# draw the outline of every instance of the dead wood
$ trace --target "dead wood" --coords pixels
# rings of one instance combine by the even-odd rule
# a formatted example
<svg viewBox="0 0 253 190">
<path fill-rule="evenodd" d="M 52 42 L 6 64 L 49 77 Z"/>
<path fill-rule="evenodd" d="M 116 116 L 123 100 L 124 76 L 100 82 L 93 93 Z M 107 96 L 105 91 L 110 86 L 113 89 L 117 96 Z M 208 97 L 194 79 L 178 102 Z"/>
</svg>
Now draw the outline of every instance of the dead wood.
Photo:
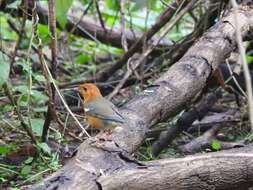
<svg viewBox="0 0 253 190">
<path fill-rule="evenodd" d="M 225 111 L 222 113 L 214 113 L 205 117 L 200 121 L 195 121 L 192 125 L 187 131 L 189 133 L 204 132 L 213 127 L 211 126 L 218 125 L 225 125 L 223 124 L 235 126 L 237 124 L 241 121 L 243 117 L 239 110 L 233 109 L 231 107 L 229 111 Z M 213 108 L 212 111 L 220 111 L 219 108 Z"/>
<path fill-rule="evenodd" d="M 155 172 L 147 170 L 138 170 L 139 174 L 135 172 L 131 173 L 131 168 L 137 168 L 141 165 L 127 155 L 134 152 L 142 143 L 149 127 L 176 114 L 188 104 L 204 87 L 208 78 L 213 70 L 215 70 L 236 47 L 235 28 L 234 18 L 232 10 L 228 15 L 208 30 L 188 51 L 181 60 L 175 64 L 155 82 L 153 86 L 145 90 L 139 95 L 134 98 L 121 109 L 121 113 L 127 118 L 128 124 L 114 131 L 112 138 L 113 142 L 100 142 L 100 145 L 95 145 L 92 138 L 87 140 L 78 148 L 76 156 L 69 161 L 63 168 L 48 178 L 40 186 L 36 186 L 32 189 L 83 189 L 87 190 L 104 189 L 129 189 L 126 187 L 139 187 L 134 189 L 141 189 L 143 187 L 131 185 L 141 183 L 145 189 L 163 189 L 165 184 L 170 189 L 200 189 L 241 189 L 247 184 L 252 186 L 253 172 L 252 154 L 250 150 L 241 148 L 238 154 L 233 153 L 228 155 L 222 152 L 216 158 L 213 154 L 200 157 L 192 157 L 192 162 L 187 162 L 188 157 L 182 159 L 180 163 L 176 160 L 168 161 L 164 168 L 155 169 Z M 247 35 L 250 30 L 252 31 L 253 21 L 253 12 L 252 7 L 245 6 L 240 8 L 238 15 L 243 36 Z M 100 176 L 102 174 L 110 178 L 114 179 L 114 183 L 110 186 L 106 179 Z M 204 183 L 208 188 L 203 188 Z M 162 164 L 162 161 L 155 162 Z M 122 180 L 127 183 L 122 184 Z M 197 162 L 202 163 L 199 166 Z"/>
<path fill-rule="evenodd" d="M 131 168 L 115 172 L 115 174 L 107 176 L 102 176 L 98 180 L 103 190 L 121 189 L 136 190 L 144 190 L 148 189 L 165 190 L 163 189 L 172 190 L 213 190 L 211 189 L 243 190 L 253 186 L 253 171 L 252 173 L 253 165 L 253 152 L 252 147 L 234 149 L 229 151 L 224 151 L 216 153 L 208 153 L 200 155 L 188 156 L 184 158 L 172 159 L 167 159 L 146 163 L 147 167 L 143 169 L 137 168 Z"/>
</svg>

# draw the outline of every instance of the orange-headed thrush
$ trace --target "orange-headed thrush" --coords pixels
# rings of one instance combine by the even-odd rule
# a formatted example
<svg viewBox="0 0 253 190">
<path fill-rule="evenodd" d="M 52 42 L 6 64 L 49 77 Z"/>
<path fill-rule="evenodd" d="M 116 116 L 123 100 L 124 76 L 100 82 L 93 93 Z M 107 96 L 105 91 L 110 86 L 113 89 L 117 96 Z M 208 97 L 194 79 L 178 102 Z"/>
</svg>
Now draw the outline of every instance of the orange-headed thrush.
<svg viewBox="0 0 253 190">
<path fill-rule="evenodd" d="M 103 130 L 112 129 L 116 127 L 117 125 L 122 124 L 124 123 L 124 119 L 115 106 L 101 95 L 100 91 L 96 85 L 91 83 L 85 83 L 80 85 L 78 89 L 84 100 L 83 106 L 84 106 L 85 117 L 88 123 L 89 124 L 93 127 Z"/>
</svg>

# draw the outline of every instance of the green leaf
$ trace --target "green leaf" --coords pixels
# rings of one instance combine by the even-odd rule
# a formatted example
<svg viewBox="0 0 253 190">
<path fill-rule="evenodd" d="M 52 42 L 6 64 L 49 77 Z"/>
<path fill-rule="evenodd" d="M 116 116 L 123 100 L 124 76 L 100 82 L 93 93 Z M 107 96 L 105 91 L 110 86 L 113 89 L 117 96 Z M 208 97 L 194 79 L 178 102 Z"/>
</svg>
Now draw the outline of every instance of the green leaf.
<svg viewBox="0 0 253 190">
<path fill-rule="evenodd" d="M 49 146 L 45 143 L 39 143 L 38 145 L 42 150 L 44 152 L 48 154 L 52 153 L 51 152 L 51 150 Z"/>
<path fill-rule="evenodd" d="M 28 96 L 26 95 L 21 95 L 18 99 L 18 105 L 23 106 L 27 106 L 28 104 Z"/>
<path fill-rule="evenodd" d="M 19 1 L 11 0 L 7 0 L 7 7 L 10 8 L 17 9 L 21 2 Z"/>
<path fill-rule="evenodd" d="M 28 102 L 28 97 L 29 91 L 28 86 L 24 85 L 20 85 L 16 87 L 14 87 L 14 91 L 20 92 L 22 94 L 20 98 L 19 99 L 20 103 L 22 103 L 26 105 Z M 36 101 L 36 103 L 41 104 L 39 103 L 43 103 L 48 100 L 48 96 L 45 95 L 44 92 L 43 92 L 36 90 L 31 90 L 31 94 L 30 94 L 34 101 Z"/>
<path fill-rule="evenodd" d="M 28 86 L 24 85 L 20 85 L 15 87 L 14 86 L 14 91 L 20 92 L 20 93 L 24 94 L 28 94 Z"/>
<path fill-rule="evenodd" d="M 43 42 L 47 44 L 51 41 L 50 35 L 50 31 L 48 26 L 47 25 L 43 25 L 39 24 L 38 27 L 38 33 Z"/>
<path fill-rule="evenodd" d="M 9 181 L 3 177 L 0 176 L 0 182 L 4 182 Z"/>
<path fill-rule="evenodd" d="M 57 20 L 62 28 L 64 28 L 67 22 L 67 13 L 72 4 L 73 0 L 56 0 L 56 16 Z"/>
<path fill-rule="evenodd" d="M 34 158 L 32 157 L 28 157 L 28 159 L 26 159 L 24 163 L 27 164 L 31 164 L 33 162 Z"/>
<path fill-rule="evenodd" d="M 10 152 L 11 150 L 12 149 L 8 146 L 0 146 L 0 154 L 6 154 Z"/>
<path fill-rule="evenodd" d="M 216 150 L 220 150 L 221 149 L 221 145 L 220 141 L 217 140 L 213 140 L 211 145 L 212 149 Z"/>
<path fill-rule="evenodd" d="M 91 56 L 87 55 L 80 55 L 76 58 L 75 62 L 78 64 L 82 64 L 87 63 L 87 62 L 92 60 Z"/>
<path fill-rule="evenodd" d="M 39 103 L 43 103 L 47 101 L 49 99 L 48 96 L 46 96 L 43 92 L 36 90 L 32 90 L 31 93 L 31 95 L 34 101 L 39 104 Z"/>
<path fill-rule="evenodd" d="M 26 165 L 22 168 L 21 173 L 22 176 L 26 176 L 31 172 L 32 166 L 31 165 Z"/>
<path fill-rule="evenodd" d="M 13 110 L 15 108 L 11 105 L 7 104 L 8 105 L 5 105 L 1 108 L 0 109 L 4 112 L 9 112 Z"/>
<path fill-rule="evenodd" d="M 119 10 L 120 6 L 120 1 L 116 0 L 106 0 L 105 3 L 108 8 L 112 10 L 116 10 L 115 11 Z"/>
<path fill-rule="evenodd" d="M 30 40 L 31 39 L 27 39 L 25 38 L 21 40 L 19 48 L 22 49 L 28 49 L 29 48 Z"/>
<path fill-rule="evenodd" d="M 247 55 L 246 58 L 248 64 L 251 64 L 253 61 L 253 56 Z"/>
<path fill-rule="evenodd" d="M 37 80 L 39 82 L 46 82 L 46 80 L 44 76 L 45 75 L 37 74 L 35 75 L 34 76 L 35 80 Z"/>
<path fill-rule="evenodd" d="M 36 112 L 46 112 L 47 110 L 47 106 L 43 106 L 41 107 L 42 106 L 33 108 L 33 111 Z"/>
<path fill-rule="evenodd" d="M 15 33 L 13 29 L 11 29 L 8 23 L 7 18 L 10 19 L 7 17 L 10 17 L 6 14 L 3 14 L 1 11 L 0 16 L 0 27 L 1 39 L 11 40 L 15 40 L 13 41 L 17 40 L 18 35 Z M 1 0 L 0 2 L 2 2 Z"/>
<path fill-rule="evenodd" d="M 0 53 L 0 89 L 1 89 L 4 83 L 7 82 L 7 81 L 9 77 L 10 67 L 9 60 L 7 56 L 1 52 Z"/>
<path fill-rule="evenodd" d="M 41 136 L 42 134 L 44 122 L 44 120 L 39 118 L 33 118 L 35 119 L 31 119 L 32 131 L 38 135 Z"/>
<path fill-rule="evenodd" d="M 89 4 L 89 0 L 83 0 L 80 2 L 84 5 L 85 5 Z"/>
</svg>

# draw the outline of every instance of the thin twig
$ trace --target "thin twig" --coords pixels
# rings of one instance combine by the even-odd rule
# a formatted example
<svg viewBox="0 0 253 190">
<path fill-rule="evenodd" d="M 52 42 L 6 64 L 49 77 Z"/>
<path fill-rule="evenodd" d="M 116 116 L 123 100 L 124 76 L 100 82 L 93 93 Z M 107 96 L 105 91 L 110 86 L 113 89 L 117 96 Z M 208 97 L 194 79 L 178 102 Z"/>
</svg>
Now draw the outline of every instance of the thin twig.
<svg viewBox="0 0 253 190">
<path fill-rule="evenodd" d="M 13 69 L 13 64 L 14 64 L 18 49 L 20 45 L 22 38 L 25 33 L 24 31 L 26 23 L 27 18 L 27 14 L 24 12 L 27 11 L 27 0 L 22 0 L 22 3 L 21 1 L 22 6 L 24 6 L 23 14 L 22 19 L 21 27 L 19 31 L 18 32 L 18 38 L 15 45 L 11 60 L 10 61 L 10 70 L 14 75 L 15 73 Z"/>
<path fill-rule="evenodd" d="M 230 65 L 229 64 L 227 58 L 226 60 L 226 64 L 228 68 L 230 74 L 234 82 L 240 91 L 244 96 L 244 97 L 248 98 L 247 95 L 241 87 L 234 75 Z"/>
<path fill-rule="evenodd" d="M 36 4 L 35 0 L 33 0 L 32 3 L 33 3 L 32 8 L 32 31 L 31 35 L 27 52 L 26 57 L 26 62 L 28 66 L 28 95 L 27 99 L 28 105 L 27 107 L 28 121 L 29 126 L 33 125 L 31 123 L 31 103 L 32 85 L 32 65 L 30 59 L 30 54 L 32 46 L 32 45 L 34 38 L 34 32 L 37 28 L 38 22 L 38 18 L 36 16 Z M 25 12 L 27 12 L 27 10 L 22 10 Z"/>
<path fill-rule="evenodd" d="M 100 24 L 104 31 L 105 32 L 107 32 L 107 30 L 104 23 L 101 12 L 100 11 L 99 7 L 98 0 L 94 0 L 94 2 L 98 16 Z"/>
<path fill-rule="evenodd" d="M 131 10 L 129 5 L 125 7 L 127 7 L 127 10 L 129 18 L 129 27 L 134 39 L 136 39 L 136 35 L 133 28 L 133 22 Z M 128 5 L 130 3 L 129 0 L 127 0 Z"/>
<path fill-rule="evenodd" d="M 124 9 L 125 5 L 125 0 L 121 0 L 120 2 L 120 6 L 121 22 L 121 43 L 124 50 L 127 51 L 128 49 L 127 39 L 126 34 L 126 26 L 125 22 L 126 22 Z"/>
<path fill-rule="evenodd" d="M 57 55 L 58 51 L 57 41 L 56 24 L 56 15 L 55 4 L 55 0 L 49 0 L 48 4 L 49 16 L 49 25 L 51 37 L 51 69 L 51 73 L 54 79 L 56 79 L 57 76 L 56 71 L 57 73 L 58 59 Z"/>
<path fill-rule="evenodd" d="M 97 36 L 95 36 L 88 31 L 83 27 L 79 26 L 81 25 L 76 25 L 79 30 L 83 32 L 91 39 L 97 43 L 101 43 L 100 42 L 96 37 Z M 82 20 L 75 18 L 76 17 L 70 15 L 68 18 L 69 21 L 73 23 L 79 22 L 83 21 Z"/>
<path fill-rule="evenodd" d="M 87 13 L 91 6 L 92 6 L 93 2 L 93 0 L 91 0 L 88 5 L 86 9 L 84 10 L 81 16 L 77 22 L 76 22 L 72 28 L 69 33 L 73 33 L 76 29 L 79 24 Z"/>
<path fill-rule="evenodd" d="M 235 0 L 231 0 L 232 5 L 235 10 L 234 18 L 235 20 L 236 34 L 237 42 L 240 54 L 241 61 L 242 63 L 246 86 L 247 92 L 248 101 L 249 113 L 249 117 L 251 126 L 251 130 L 253 133 L 253 96 L 252 91 L 251 78 L 249 70 L 246 59 L 245 49 L 243 45 L 241 33 L 239 25 L 238 14 L 238 6 Z"/>
</svg>

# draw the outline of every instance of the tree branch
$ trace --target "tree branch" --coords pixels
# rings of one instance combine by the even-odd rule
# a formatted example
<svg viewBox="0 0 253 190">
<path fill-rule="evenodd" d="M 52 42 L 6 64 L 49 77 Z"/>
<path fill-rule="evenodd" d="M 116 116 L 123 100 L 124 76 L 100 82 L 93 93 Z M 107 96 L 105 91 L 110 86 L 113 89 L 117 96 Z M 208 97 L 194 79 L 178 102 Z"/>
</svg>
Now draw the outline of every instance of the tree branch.
<svg viewBox="0 0 253 190">
<path fill-rule="evenodd" d="M 156 161 L 146 163 L 147 168 L 141 169 L 135 168 L 119 171 L 112 175 L 100 177 L 98 181 L 103 190 L 122 189 L 132 189 L 145 190 L 149 189 L 164 190 L 164 189 L 173 190 L 177 189 L 192 190 L 214 189 L 219 190 L 223 189 L 232 190 L 243 190 L 253 186 L 253 147 L 235 149 L 228 151 L 223 151 L 216 153 L 211 153 L 200 155 L 188 156 L 184 158 L 172 159 L 167 159 Z"/>
</svg>

